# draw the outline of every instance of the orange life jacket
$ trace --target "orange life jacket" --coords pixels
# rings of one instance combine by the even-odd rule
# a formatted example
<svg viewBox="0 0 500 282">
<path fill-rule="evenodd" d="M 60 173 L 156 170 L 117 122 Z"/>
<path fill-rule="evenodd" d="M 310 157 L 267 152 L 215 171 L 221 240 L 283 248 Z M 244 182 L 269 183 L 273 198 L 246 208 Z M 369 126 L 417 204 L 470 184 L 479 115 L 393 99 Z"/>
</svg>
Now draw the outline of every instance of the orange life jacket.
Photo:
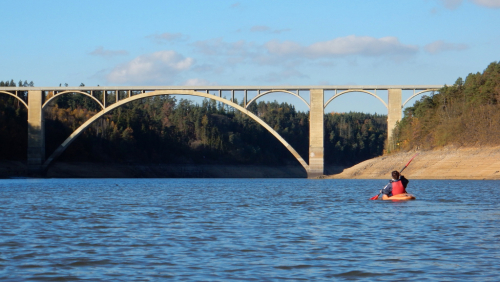
<svg viewBox="0 0 500 282">
<path fill-rule="evenodd" d="M 394 195 L 403 194 L 401 193 L 406 193 L 405 189 L 401 180 L 397 180 L 399 181 L 392 182 L 392 194 Z"/>
</svg>

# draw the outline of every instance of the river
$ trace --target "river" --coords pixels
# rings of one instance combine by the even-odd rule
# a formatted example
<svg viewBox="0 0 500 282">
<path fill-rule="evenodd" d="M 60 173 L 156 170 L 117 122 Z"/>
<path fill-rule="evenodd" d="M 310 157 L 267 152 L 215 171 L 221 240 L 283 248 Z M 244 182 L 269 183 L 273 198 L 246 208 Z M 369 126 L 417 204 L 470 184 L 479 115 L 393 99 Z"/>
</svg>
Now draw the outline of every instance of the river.
<svg viewBox="0 0 500 282">
<path fill-rule="evenodd" d="M 381 180 L 234 179 L 4 179 L 0 181 L 0 281 L 254 281 L 402 281 L 498 281 L 500 265 L 500 181 L 411 180 L 408 189 L 418 200 L 403 202 L 369 201 L 388 181 Z"/>
</svg>

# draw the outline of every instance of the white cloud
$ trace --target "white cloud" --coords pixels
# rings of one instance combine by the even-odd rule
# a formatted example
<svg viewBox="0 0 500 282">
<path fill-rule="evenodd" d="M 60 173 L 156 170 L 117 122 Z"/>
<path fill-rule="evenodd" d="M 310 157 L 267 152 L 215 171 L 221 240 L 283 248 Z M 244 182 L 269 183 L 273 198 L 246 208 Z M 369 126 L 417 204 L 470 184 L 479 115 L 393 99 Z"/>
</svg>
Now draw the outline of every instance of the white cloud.
<svg viewBox="0 0 500 282">
<path fill-rule="evenodd" d="M 373 56 L 410 55 L 416 53 L 419 48 L 414 45 L 407 45 L 400 43 L 396 37 L 389 37 L 377 38 L 365 36 L 359 36 L 351 35 L 349 36 L 336 38 L 331 40 L 314 43 L 308 46 L 303 46 L 295 42 L 289 41 L 281 42 L 275 41 L 271 41 L 265 44 L 269 53 L 284 56 L 290 55 L 307 57 L 312 58 L 331 57 L 333 56 L 338 57 L 354 55 Z"/>
<path fill-rule="evenodd" d="M 490 8 L 500 8 L 500 0 L 469 0 L 472 2 L 477 5 L 478 5 Z"/>
<path fill-rule="evenodd" d="M 431 54 L 435 54 L 447 51 L 457 51 L 464 50 L 468 48 L 468 46 L 464 44 L 458 44 L 445 42 L 442 40 L 438 40 L 426 45 L 424 48 L 427 52 Z"/>
<path fill-rule="evenodd" d="M 114 68 L 106 77 L 109 82 L 122 84 L 133 83 L 171 83 L 178 74 L 189 69 L 194 64 L 194 59 L 190 58 L 186 58 L 175 51 L 167 50 L 139 56 L 129 62 Z"/>
<path fill-rule="evenodd" d="M 128 55 L 128 52 L 125 50 L 106 50 L 101 46 L 99 46 L 93 51 L 89 53 L 90 55 L 106 57 L 110 57 L 122 55 Z"/>
</svg>

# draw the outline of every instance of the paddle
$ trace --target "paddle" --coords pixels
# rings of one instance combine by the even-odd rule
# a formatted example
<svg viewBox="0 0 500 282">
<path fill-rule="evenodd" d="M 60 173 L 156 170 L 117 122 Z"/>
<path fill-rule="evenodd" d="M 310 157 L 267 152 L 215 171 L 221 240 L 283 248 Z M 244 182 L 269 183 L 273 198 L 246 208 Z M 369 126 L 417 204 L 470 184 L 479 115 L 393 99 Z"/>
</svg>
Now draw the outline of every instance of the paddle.
<svg viewBox="0 0 500 282">
<path fill-rule="evenodd" d="M 405 166 L 401 169 L 399 173 L 401 174 L 411 162 L 418 154 L 419 153 L 415 154 Z M 381 193 L 380 193 L 375 196 L 370 198 L 370 200 L 377 200 Z"/>
</svg>

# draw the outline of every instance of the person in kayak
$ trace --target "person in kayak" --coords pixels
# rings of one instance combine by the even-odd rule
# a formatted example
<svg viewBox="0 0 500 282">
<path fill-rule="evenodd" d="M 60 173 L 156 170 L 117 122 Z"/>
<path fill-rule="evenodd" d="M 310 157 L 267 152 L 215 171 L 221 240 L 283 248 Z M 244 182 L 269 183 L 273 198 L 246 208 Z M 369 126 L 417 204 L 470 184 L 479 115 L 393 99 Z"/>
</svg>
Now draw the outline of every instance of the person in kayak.
<svg viewBox="0 0 500 282">
<path fill-rule="evenodd" d="M 379 192 L 383 194 L 382 199 L 384 200 L 392 196 L 400 194 L 407 193 L 406 188 L 409 182 L 409 180 L 407 179 L 397 171 L 392 171 L 391 176 L 392 174 L 392 180 Z"/>
</svg>

